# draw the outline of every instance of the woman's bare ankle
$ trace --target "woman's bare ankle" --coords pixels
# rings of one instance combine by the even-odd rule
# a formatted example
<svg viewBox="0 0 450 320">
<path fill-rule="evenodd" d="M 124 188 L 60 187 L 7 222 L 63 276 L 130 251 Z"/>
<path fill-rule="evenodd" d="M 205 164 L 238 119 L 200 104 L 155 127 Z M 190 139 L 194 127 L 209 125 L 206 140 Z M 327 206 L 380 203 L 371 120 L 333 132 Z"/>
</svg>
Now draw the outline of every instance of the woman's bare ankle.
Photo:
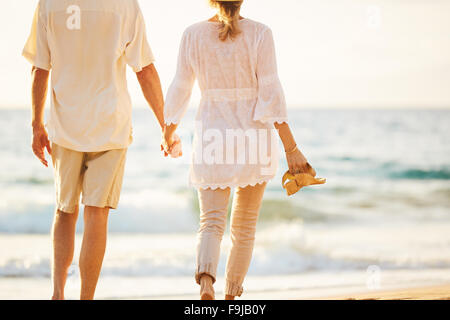
<svg viewBox="0 0 450 320">
<path fill-rule="evenodd" d="M 200 282 L 201 290 L 200 289 L 201 300 L 215 300 L 215 294 L 213 284 L 213 278 L 210 276 L 205 274 L 200 278 Z"/>
</svg>

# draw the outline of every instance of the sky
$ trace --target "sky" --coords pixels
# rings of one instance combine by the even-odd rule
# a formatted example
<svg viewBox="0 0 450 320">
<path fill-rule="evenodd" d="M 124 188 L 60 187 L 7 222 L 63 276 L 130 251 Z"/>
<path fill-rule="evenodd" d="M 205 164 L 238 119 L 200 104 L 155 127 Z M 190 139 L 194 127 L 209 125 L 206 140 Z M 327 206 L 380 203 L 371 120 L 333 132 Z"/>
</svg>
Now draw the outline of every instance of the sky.
<svg viewBox="0 0 450 320">
<path fill-rule="evenodd" d="M 279 72 L 289 106 L 293 108 L 393 108 L 405 107 L 436 108 L 450 108 L 450 0 L 244 0 L 242 16 L 267 24 L 273 31 L 277 49 Z M 30 99 L 30 67 L 20 54 L 28 35 L 37 0 L 0 1 L 0 38 L 2 42 L 0 65 L 0 108 L 28 107 Z M 179 43 L 182 33 L 187 26 L 213 16 L 215 11 L 208 7 L 207 0 L 139 0 L 146 21 L 149 41 L 157 59 L 156 66 L 160 74 L 165 93 L 174 76 Z M 130 91 L 135 107 L 146 106 L 140 90 L 134 74 L 128 73 Z M 201 96 L 196 87 L 191 104 L 196 106 Z"/>
</svg>

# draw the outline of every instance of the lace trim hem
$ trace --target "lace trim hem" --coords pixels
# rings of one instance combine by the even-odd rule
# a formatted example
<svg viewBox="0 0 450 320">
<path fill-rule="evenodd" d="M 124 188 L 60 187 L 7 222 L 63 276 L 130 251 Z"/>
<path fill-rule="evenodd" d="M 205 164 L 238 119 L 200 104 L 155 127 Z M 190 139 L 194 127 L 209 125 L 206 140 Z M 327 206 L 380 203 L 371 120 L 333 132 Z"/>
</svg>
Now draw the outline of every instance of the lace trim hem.
<svg viewBox="0 0 450 320">
<path fill-rule="evenodd" d="M 273 117 L 275 118 L 270 118 L 256 119 L 253 121 L 258 121 L 263 123 L 272 124 L 276 124 L 274 123 L 280 124 L 289 122 L 287 117 Z"/>
<path fill-rule="evenodd" d="M 191 181 L 190 185 L 195 188 L 200 189 L 206 190 L 208 189 L 215 190 L 220 189 L 224 190 L 230 188 L 243 188 L 251 186 L 252 187 L 266 183 L 267 183 L 272 180 L 275 176 L 276 175 L 273 175 L 266 178 L 262 178 L 257 180 L 257 181 L 249 183 L 228 183 L 220 184 L 200 183 L 201 184 L 193 183 Z"/>
<path fill-rule="evenodd" d="M 178 125 L 180 122 L 180 120 L 172 119 L 168 119 L 164 121 L 165 125 L 169 126 L 172 125 Z"/>
</svg>

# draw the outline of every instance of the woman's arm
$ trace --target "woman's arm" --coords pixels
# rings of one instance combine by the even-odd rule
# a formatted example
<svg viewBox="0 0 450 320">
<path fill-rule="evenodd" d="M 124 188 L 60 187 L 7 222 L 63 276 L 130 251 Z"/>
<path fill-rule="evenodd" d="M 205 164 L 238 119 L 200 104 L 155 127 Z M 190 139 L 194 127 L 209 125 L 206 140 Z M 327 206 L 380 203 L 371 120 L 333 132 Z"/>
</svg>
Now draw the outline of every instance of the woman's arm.
<svg viewBox="0 0 450 320">
<path fill-rule="evenodd" d="M 253 120 L 265 123 L 274 123 L 285 148 L 289 169 L 292 174 L 303 172 L 314 173 L 309 166 L 307 160 L 297 147 L 295 140 L 287 122 L 287 110 L 286 101 L 281 83 L 278 77 L 278 72 L 275 46 L 272 31 L 268 28 L 264 33 L 261 41 L 258 47 L 258 55 L 256 71 L 258 82 L 258 101 L 256 106 Z"/>
<path fill-rule="evenodd" d="M 280 137 L 284 146 L 285 151 L 290 173 L 292 174 L 301 173 L 307 173 L 312 174 L 314 177 L 316 174 L 315 170 L 310 166 L 306 158 L 302 153 L 298 147 L 295 140 L 295 139 L 287 122 L 280 124 L 275 122 L 275 127 L 278 131 Z"/>
<path fill-rule="evenodd" d="M 171 153 L 180 141 L 179 137 L 175 134 L 178 125 L 186 112 L 188 108 L 191 95 L 195 80 L 195 74 L 192 67 L 190 59 L 190 34 L 186 31 L 183 35 L 180 47 L 178 61 L 177 72 L 174 80 L 169 88 L 166 100 L 164 115 L 166 128 L 164 129 L 162 146 L 166 156 Z M 180 149 L 179 155 L 182 154 Z"/>
</svg>

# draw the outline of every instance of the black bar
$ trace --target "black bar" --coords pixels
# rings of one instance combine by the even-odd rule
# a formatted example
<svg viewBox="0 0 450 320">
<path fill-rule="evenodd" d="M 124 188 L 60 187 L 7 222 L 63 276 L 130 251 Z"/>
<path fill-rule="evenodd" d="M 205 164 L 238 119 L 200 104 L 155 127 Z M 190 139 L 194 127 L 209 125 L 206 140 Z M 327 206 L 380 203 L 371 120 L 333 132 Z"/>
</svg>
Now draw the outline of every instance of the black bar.
<svg viewBox="0 0 450 320">
<path fill-rule="evenodd" d="M 375 300 L 321 301 L 223 301 L 103 301 L 0 301 L 0 308 L 5 316 L 10 308 L 14 315 L 21 316 L 23 312 L 44 316 L 49 314 L 82 319 L 96 315 L 102 316 L 112 314 L 114 318 L 121 317 L 128 319 L 135 317 L 147 319 L 275 319 L 281 320 L 288 319 L 316 319 L 341 317 L 352 318 L 380 317 L 380 319 L 388 318 L 394 312 L 401 312 L 403 317 L 407 314 L 417 315 L 423 311 L 432 310 L 433 314 L 447 314 L 450 306 L 450 301 L 379 301 Z"/>
</svg>

